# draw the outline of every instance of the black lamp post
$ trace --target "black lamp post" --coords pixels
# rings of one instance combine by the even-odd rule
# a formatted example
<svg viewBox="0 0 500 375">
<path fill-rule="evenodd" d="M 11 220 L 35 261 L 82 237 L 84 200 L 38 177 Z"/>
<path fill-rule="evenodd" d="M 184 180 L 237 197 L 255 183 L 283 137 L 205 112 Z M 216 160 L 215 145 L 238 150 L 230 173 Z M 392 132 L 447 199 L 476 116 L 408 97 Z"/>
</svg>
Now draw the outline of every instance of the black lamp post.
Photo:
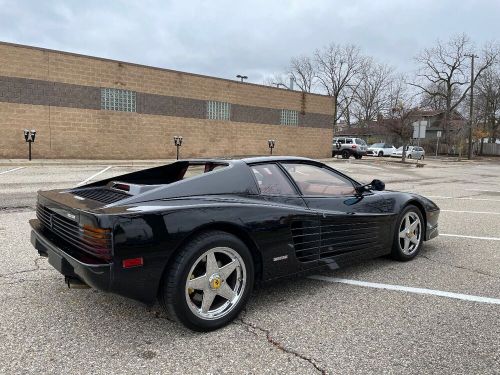
<svg viewBox="0 0 500 375">
<path fill-rule="evenodd" d="M 270 149 L 270 155 L 274 154 L 273 153 L 273 149 L 275 146 L 275 140 L 268 140 L 268 146 Z"/>
<path fill-rule="evenodd" d="M 183 137 L 181 136 L 174 136 L 174 144 L 176 147 L 176 159 L 179 160 L 179 149 L 182 145 Z"/>
<path fill-rule="evenodd" d="M 246 76 L 245 76 L 238 74 L 236 77 L 240 79 L 241 81 L 242 82 L 247 79 L 249 78 Z"/>
<path fill-rule="evenodd" d="M 29 146 L 29 161 L 33 160 L 32 159 L 32 157 L 31 144 L 36 141 L 35 140 L 36 134 L 36 130 L 33 129 L 33 130 L 24 129 L 24 137 Z"/>
</svg>

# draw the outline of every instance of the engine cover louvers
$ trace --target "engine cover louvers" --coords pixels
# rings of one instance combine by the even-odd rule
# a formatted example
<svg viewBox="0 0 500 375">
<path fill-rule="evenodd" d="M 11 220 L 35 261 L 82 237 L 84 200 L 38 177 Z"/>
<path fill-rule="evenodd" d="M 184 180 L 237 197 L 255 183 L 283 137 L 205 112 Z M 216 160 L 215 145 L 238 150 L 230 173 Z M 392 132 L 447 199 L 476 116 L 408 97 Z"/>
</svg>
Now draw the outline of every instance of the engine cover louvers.
<svg viewBox="0 0 500 375">
<path fill-rule="evenodd" d="M 109 204 L 117 202 L 126 198 L 130 197 L 130 195 L 120 191 L 115 191 L 108 188 L 87 188 L 89 189 L 73 190 L 71 192 L 72 194 L 80 197 L 93 200 L 102 203 Z"/>
</svg>

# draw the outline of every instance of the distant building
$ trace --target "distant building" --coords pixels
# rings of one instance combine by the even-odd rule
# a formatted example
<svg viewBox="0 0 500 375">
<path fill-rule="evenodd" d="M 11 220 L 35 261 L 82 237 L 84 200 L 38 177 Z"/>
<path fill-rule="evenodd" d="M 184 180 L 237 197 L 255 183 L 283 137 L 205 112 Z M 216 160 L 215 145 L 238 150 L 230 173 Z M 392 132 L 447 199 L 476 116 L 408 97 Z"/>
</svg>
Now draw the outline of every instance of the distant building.
<svg viewBox="0 0 500 375">
<path fill-rule="evenodd" d="M 174 136 L 183 136 L 181 157 L 222 157 L 269 154 L 268 139 L 277 141 L 273 153 L 315 157 L 328 157 L 331 153 L 333 106 L 332 97 L 218 78 L 28 46 L 0 42 L 0 158 L 25 158 L 27 153 L 22 129 L 36 129 L 37 134 L 33 152 L 35 158 L 148 159 L 175 158 Z"/>
</svg>

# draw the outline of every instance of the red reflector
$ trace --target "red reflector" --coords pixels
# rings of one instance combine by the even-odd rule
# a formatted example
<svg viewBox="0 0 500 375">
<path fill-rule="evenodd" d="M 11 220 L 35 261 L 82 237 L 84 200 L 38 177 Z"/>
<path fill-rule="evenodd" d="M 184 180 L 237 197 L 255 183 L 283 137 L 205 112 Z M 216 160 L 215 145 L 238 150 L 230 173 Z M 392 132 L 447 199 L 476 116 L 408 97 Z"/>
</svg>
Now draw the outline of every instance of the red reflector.
<svg viewBox="0 0 500 375">
<path fill-rule="evenodd" d="M 123 268 L 130 268 L 134 267 L 143 266 L 143 258 L 141 257 L 139 258 L 134 258 L 126 259 L 122 261 Z"/>
<path fill-rule="evenodd" d="M 353 145 L 351 146 L 353 149 L 357 147 L 356 145 Z"/>
</svg>

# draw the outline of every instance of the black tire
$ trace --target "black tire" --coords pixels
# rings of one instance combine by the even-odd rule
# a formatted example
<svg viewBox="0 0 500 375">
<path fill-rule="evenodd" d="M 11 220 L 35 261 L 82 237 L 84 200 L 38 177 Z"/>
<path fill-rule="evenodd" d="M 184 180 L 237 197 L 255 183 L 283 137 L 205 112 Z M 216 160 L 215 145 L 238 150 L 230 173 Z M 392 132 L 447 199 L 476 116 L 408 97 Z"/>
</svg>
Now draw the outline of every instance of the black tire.
<svg viewBox="0 0 500 375">
<path fill-rule="evenodd" d="M 252 256 L 245 244 L 238 238 L 226 232 L 220 231 L 207 231 L 199 234 L 183 247 L 175 257 L 174 261 L 164 275 L 159 295 L 159 303 L 171 318 L 180 322 L 191 330 L 205 332 L 217 329 L 227 324 L 237 316 L 245 305 L 253 289 L 255 271 Z M 217 247 L 225 247 L 234 250 L 241 257 L 246 269 L 246 283 L 239 300 L 227 314 L 217 319 L 205 320 L 194 314 L 189 307 L 186 298 L 186 285 L 192 265 L 206 252 Z"/>
<path fill-rule="evenodd" d="M 349 159 L 351 155 L 351 153 L 347 150 L 343 150 L 341 154 L 343 159 Z"/>
<path fill-rule="evenodd" d="M 385 156 L 384 155 L 382 151 L 381 151 L 379 151 L 378 156 L 379 157 Z"/>
<path fill-rule="evenodd" d="M 422 216 L 421 211 L 415 206 L 410 204 L 404 208 L 398 217 L 395 228 L 393 238 L 393 242 L 391 254 L 391 258 L 401 261 L 408 261 L 412 259 L 417 256 L 421 249 L 423 245 L 425 234 L 425 223 Z M 399 236 L 403 222 L 403 221 L 408 213 L 412 213 L 418 216 L 420 223 L 420 239 L 418 244 L 415 249 L 412 250 L 410 254 L 405 253 L 402 247 L 400 242 L 401 240 Z"/>
<path fill-rule="evenodd" d="M 425 158 L 423 154 L 420 158 L 421 160 L 425 160 L 423 159 Z"/>
<path fill-rule="evenodd" d="M 360 160 L 358 159 L 362 159 L 362 155 L 355 155 L 355 159 Z"/>
<path fill-rule="evenodd" d="M 408 154 L 407 157 L 407 159 L 412 159 L 412 158 L 411 154 Z"/>
</svg>

